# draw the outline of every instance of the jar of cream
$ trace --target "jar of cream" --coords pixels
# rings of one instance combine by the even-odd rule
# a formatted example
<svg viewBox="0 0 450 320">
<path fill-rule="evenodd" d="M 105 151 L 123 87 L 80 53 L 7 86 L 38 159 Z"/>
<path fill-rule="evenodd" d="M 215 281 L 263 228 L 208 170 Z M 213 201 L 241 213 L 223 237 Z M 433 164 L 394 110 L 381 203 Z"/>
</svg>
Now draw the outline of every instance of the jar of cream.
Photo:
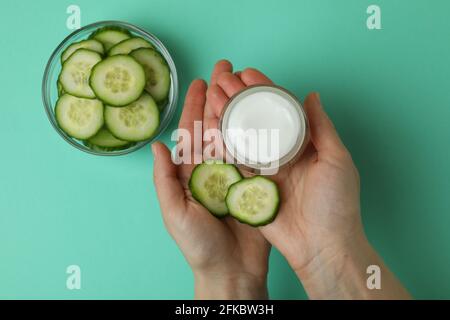
<svg viewBox="0 0 450 320">
<path fill-rule="evenodd" d="M 227 162 L 234 162 L 246 171 L 261 174 L 276 174 L 279 169 L 295 162 L 304 150 L 309 140 L 309 131 L 308 120 L 301 104 L 293 94 L 282 88 L 274 85 L 257 85 L 247 87 L 232 97 L 224 107 L 219 123 L 219 128 L 221 132 L 226 151 Z"/>
</svg>

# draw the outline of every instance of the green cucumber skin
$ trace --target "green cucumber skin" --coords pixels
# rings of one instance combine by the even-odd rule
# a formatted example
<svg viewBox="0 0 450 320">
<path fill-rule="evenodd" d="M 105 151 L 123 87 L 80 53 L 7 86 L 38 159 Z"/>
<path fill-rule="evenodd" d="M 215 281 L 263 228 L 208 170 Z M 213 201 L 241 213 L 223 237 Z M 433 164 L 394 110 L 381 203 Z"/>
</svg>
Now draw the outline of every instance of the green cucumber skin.
<svg viewBox="0 0 450 320">
<path fill-rule="evenodd" d="M 95 39 L 87 39 L 76 42 L 75 42 L 68 46 L 60 55 L 61 65 L 69 58 L 70 58 L 70 54 L 64 61 L 63 58 L 63 57 L 69 48 L 73 45 L 81 43 L 85 41 L 91 40 L 95 40 L 96 41 L 102 46 L 103 50 L 102 52 L 97 52 L 99 51 L 88 49 L 90 48 L 82 47 L 78 48 L 78 49 L 71 53 L 71 55 L 80 49 L 84 49 L 96 52 L 100 54 L 103 57 L 105 53 L 105 50 L 103 44 L 99 41 Z"/>
<path fill-rule="evenodd" d="M 74 94 L 68 91 L 64 86 L 60 79 L 62 73 L 62 69 L 63 69 L 65 64 L 70 60 L 70 56 L 62 65 L 60 73 L 59 73 L 57 82 L 59 82 L 64 93 L 66 93 L 79 98 L 92 99 L 96 99 L 95 92 L 93 97 L 91 96 L 83 96 L 78 94 Z M 97 64 L 104 60 L 102 60 L 102 54 L 101 56 L 98 52 L 83 48 L 79 48 L 81 49 L 76 50 L 71 56 L 77 51 L 81 50 L 85 51 L 89 51 L 94 53 L 98 55 L 100 58 L 100 59 L 97 63 Z M 91 74 L 94 69 L 95 65 L 94 65 L 91 70 Z M 91 86 L 90 86 L 90 82 L 89 85 L 91 88 L 91 91 L 93 91 Z"/>
<path fill-rule="evenodd" d="M 160 124 L 161 119 L 161 115 L 155 101 L 154 100 L 149 94 L 145 93 L 143 93 L 139 98 L 127 105 L 126 105 L 122 107 L 125 108 L 130 105 L 134 103 L 140 99 L 145 95 L 147 95 L 152 101 L 155 107 L 155 111 L 157 111 L 156 115 L 158 124 L 155 129 L 154 132 L 146 137 L 141 139 L 131 139 L 127 137 L 124 137 L 117 133 L 117 130 L 114 134 L 114 127 L 115 126 L 110 123 L 108 123 L 107 119 L 109 119 L 108 112 L 108 108 L 115 109 L 122 109 L 119 107 L 115 107 L 108 105 L 106 106 L 104 110 L 105 128 L 107 128 L 114 137 L 120 140 L 137 143 L 138 142 L 146 141 L 152 138 L 157 134 Z"/>
<path fill-rule="evenodd" d="M 141 37 L 133 36 L 130 37 L 130 38 L 123 40 L 112 47 L 110 48 L 106 54 L 107 56 L 111 56 L 114 50 L 118 50 L 114 48 L 118 47 L 117 48 L 124 45 L 126 43 L 124 42 L 131 41 L 137 39 L 139 39 L 145 42 L 149 46 L 143 46 L 134 48 L 133 50 L 129 50 L 129 52 L 125 53 L 117 53 L 120 54 L 128 54 L 135 50 L 142 48 L 149 48 L 154 49 L 154 46 L 150 42 L 145 39 Z"/>
<path fill-rule="evenodd" d="M 60 96 L 56 102 L 55 109 L 55 119 L 58 126 L 61 130 L 69 136 L 75 139 L 84 140 L 86 140 L 94 136 L 101 130 L 102 126 L 100 126 L 94 134 L 93 134 L 89 137 L 84 137 L 82 138 L 72 134 L 68 132 L 69 130 L 61 123 L 60 123 L 58 115 L 58 103 L 61 98 L 66 95 L 70 96 L 70 94 L 65 93 L 61 97 Z M 103 119 L 103 126 L 104 124 L 104 117 Z M 79 97 L 73 96 L 74 97 L 78 98 Z M 87 99 L 85 98 L 80 98 L 83 99 Z M 102 107 L 104 108 L 103 104 Z"/>
<path fill-rule="evenodd" d="M 228 198 L 232 191 L 238 184 L 249 180 L 250 179 L 258 179 L 262 178 L 268 181 L 274 185 L 277 193 L 276 196 L 276 202 L 274 211 L 271 217 L 258 223 L 252 223 L 247 220 L 239 215 L 234 214 L 234 216 L 230 211 L 230 215 L 237 220 L 242 223 L 249 225 L 253 227 L 259 227 L 267 225 L 273 222 L 277 216 L 278 214 L 281 202 L 280 194 L 279 189 L 276 183 L 273 181 L 267 178 L 260 176 L 254 176 L 252 177 L 246 178 L 235 183 L 231 185 L 228 189 L 227 196 L 226 194 L 225 202 L 228 203 Z M 229 207 L 228 205 L 227 203 L 227 207 Z"/>
<path fill-rule="evenodd" d="M 88 142 L 89 141 L 84 140 L 83 143 L 85 146 L 95 151 L 111 152 L 116 151 L 125 150 L 137 144 L 134 142 L 130 142 L 127 144 L 123 146 L 117 147 L 104 147 L 93 144 Z"/>
<path fill-rule="evenodd" d="M 110 128 L 111 126 L 107 124 L 106 119 L 105 122 L 105 126 L 111 133 L 115 138 L 122 140 L 127 141 L 131 143 L 136 143 L 148 140 L 155 136 L 155 133 L 154 133 L 150 136 L 147 138 L 140 140 L 132 140 L 124 139 L 123 137 L 119 137 L 118 135 L 113 133 Z M 160 119 L 158 119 L 158 127 L 156 128 L 159 128 L 160 123 Z M 109 105 L 108 107 L 110 107 Z"/>
<path fill-rule="evenodd" d="M 154 133 L 153 135 L 148 137 L 148 138 L 141 140 L 126 140 L 120 137 L 115 134 L 112 133 L 113 136 L 118 139 L 122 140 L 127 141 L 134 144 L 145 141 L 149 140 L 154 137 Z M 109 130 L 111 131 L 110 128 L 106 122 L 105 120 L 105 127 Z M 159 128 L 159 125 L 158 126 Z"/>
<path fill-rule="evenodd" d="M 131 37 L 132 35 L 129 30 L 126 29 L 118 26 L 105 26 L 94 31 L 88 38 L 88 39 L 92 39 L 96 37 L 95 36 L 102 32 L 107 31 L 116 31 L 121 32 Z"/>
<path fill-rule="evenodd" d="M 121 140 L 116 137 L 107 129 L 105 124 L 105 127 L 99 130 L 96 135 L 90 138 L 86 141 L 88 144 L 103 148 L 121 148 L 125 146 L 127 146 L 132 143 L 130 142 L 125 140 Z M 107 140 L 111 138 L 107 136 L 109 135 L 113 137 L 119 141 L 109 141 Z M 97 135 L 100 135 L 103 134 L 103 137 L 98 137 Z M 106 137 L 104 136 L 106 133 Z"/>
<path fill-rule="evenodd" d="M 171 72 L 169 66 L 167 62 L 160 52 L 156 50 L 153 48 L 139 48 L 130 52 L 128 55 L 134 58 L 135 58 L 136 61 L 142 65 L 144 65 L 139 59 L 139 58 L 135 56 L 142 52 L 146 52 L 151 54 L 155 57 L 156 57 L 161 66 L 165 67 L 168 77 L 167 79 L 168 83 L 167 87 L 165 89 L 164 96 L 158 97 L 156 97 L 154 93 L 152 93 L 150 89 L 145 86 L 145 91 L 149 93 L 155 100 L 158 104 L 158 102 L 163 102 L 168 99 L 169 93 L 170 93 L 171 83 Z M 157 81 L 163 81 L 161 80 L 166 78 L 161 78 Z"/>
<path fill-rule="evenodd" d="M 94 39 L 102 43 L 104 48 L 106 52 L 105 53 L 115 45 L 120 42 L 126 39 L 126 38 L 121 39 L 117 42 L 111 43 L 109 41 L 105 41 L 105 39 L 102 39 L 102 33 L 111 32 L 121 33 L 124 37 L 125 37 L 129 38 L 133 35 L 126 29 L 121 27 L 115 26 L 105 26 L 107 27 L 100 28 L 95 31 L 90 35 L 88 39 Z"/>
<path fill-rule="evenodd" d="M 159 112 L 163 112 L 163 111 L 167 105 L 169 101 L 168 97 L 167 99 L 166 97 L 165 99 L 158 102 L 157 101 L 158 109 L 161 111 Z"/>
<path fill-rule="evenodd" d="M 107 130 L 111 132 L 111 133 L 115 138 L 120 140 L 127 141 L 130 143 L 136 144 L 137 143 L 142 141 L 131 141 L 122 139 L 112 133 L 106 122 L 106 121 L 105 119 L 105 123 L 104 125 Z M 105 115 L 104 118 L 106 119 Z"/>
<path fill-rule="evenodd" d="M 58 97 L 60 97 L 65 94 L 65 92 L 62 85 L 58 79 L 57 81 L 57 85 Z"/>
<path fill-rule="evenodd" d="M 228 209 L 226 213 L 220 212 L 216 212 L 205 207 L 197 194 L 195 186 L 193 184 L 193 179 L 195 176 L 195 172 L 205 163 L 200 164 L 196 165 L 192 171 L 188 184 L 189 189 L 194 199 L 197 201 L 206 209 L 212 214 L 218 218 L 223 218 L 229 215 L 229 211 Z M 222 165 L 231 167 L 237 172 L 241 179 L 243 179 L 243 177 L 239 170 L 233 165 L 224 163 L 220 165 Z M 237 183 L 240 181 L 236 182 Z"/>
</svg>

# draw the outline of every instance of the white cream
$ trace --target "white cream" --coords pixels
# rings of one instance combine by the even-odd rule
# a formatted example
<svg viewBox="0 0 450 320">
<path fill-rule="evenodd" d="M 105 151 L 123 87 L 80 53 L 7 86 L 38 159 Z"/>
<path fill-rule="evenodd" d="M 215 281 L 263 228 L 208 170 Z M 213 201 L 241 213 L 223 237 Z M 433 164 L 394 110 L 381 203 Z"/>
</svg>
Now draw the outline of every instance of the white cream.
<svg viewBox="0 0 450 320">
<path fill-rule="evenodd" d="M 246 162 L 264 164 L 273 163 L 299 150 L 305 134 L 305 119 L 297 101 L 287 93 L 277 88 L 268 86 L 251 88 L 234 98 L 225 112 L 222 127 L 225 143 L 229 151 L 233 149 L 234 155 L 242 164 Z"/>
</svg>

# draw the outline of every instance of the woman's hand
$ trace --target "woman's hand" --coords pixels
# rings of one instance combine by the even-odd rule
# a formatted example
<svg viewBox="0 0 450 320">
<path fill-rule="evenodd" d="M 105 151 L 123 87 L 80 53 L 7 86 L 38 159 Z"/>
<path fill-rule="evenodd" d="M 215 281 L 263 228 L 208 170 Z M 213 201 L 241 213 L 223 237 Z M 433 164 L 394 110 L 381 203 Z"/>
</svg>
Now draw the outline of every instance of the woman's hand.
<svg viewBox="0 0 450 320">
<path fill-rule="evenodd" d="M 188 183 L 194 164 L 184 164 L 176 165 L 172 162 L 170 152 L 164 144 L 156 143 L 151 146 L 154 154 L 154 180 L 165 224 L 168 230 L 180 248 L 193 271 L 195 280 L 195 297 L 202 299 L 267 299 L 267 290 L 266 283 L 270 245 L 261 234 L 259 230 L 240 223 L 230 218 L 219 219 L 211 215 L 205 208 L 192 198 L 188 187 Z M 220 111 L 212 105 L 210 100 L 206 98 L 206 92 L 211 97 L 211 93 L 204 81 L 200 80 L 194 80 L 187 93 L 179 128 L 188 130 L 194 138 L 194 121 L 203 121 L 203 130 L 216 127 Z M 216 64 L 211 77 L 211 87 L 216 86 L 217 80 L 224 73 L 230 74 L 232 66 L 228 61 L 221 61 Z M 192 150 L 191 146 L 184 146 L 182 150 Z"/>
<path fill-rule="evenodd" d="M 258 229 L 249 227 L 229 218 L 218 220 L 192 198 L 186 184 L 194 166 L 183 164 L 176 167 L 171 161 L 169 151 L 161 144 L 155 144 L 153 148 L 155 155 L 155 181 L 165 222 L 168 229 L 179 245 L 194 272 L 196 283 L 196 297 L 213 298 L 258 298 L 267 297 L 266 280 L 269 246 L 260 233 L 283 254 L 297 274 L 311 298 L 383 298 L 409 298 L 408 294 L 378 256 L 366 239 L 360 217 L 359 176 L 349 153 L 341 141 L 332 123 L 323 110 L 318 94 L 310 94 L 303 104 L 308 117 L 311 131 L 311 142 L 299 161 L 271 177 L 279 185 L 281 196 L 280 210 L 274 222 Z M 219 115 L 230 97 L 247 86 L 259 84 L 272 84 L 271 80 L 255 69 L 249 69 L 233 74 L 231 64 L 221 60 L 215 67 L 209 88 L 201 81 L 194 81 L 188 92 L 180 126 L 190 131 L 193 137 L 193 121 L 203 121 L 203 130 L 217 128 Z M 367 268 L 372 265 L 379 267 L 381 274 L 381 289 L 370 290 L 367 286 Z"/>
<path fill-rule="evenodd" d="M 304 102 L 304 107 L 308 117 L 311 131 L 311 142 L 299 161 L 287 168 L 282 169 L 279 173 L 271 178 L 276 181 L 280 189 L 281 199 L 280 212 L 273 223 L 259 228 L 268 241 L 280 250 L 298 275 L 310 297 L 315 298 L 409 298 L 408 294 L 387 268 L 371 247 L 365 237 L 360 217 L 360 185 L 358 172 L 348 151 L 341 141 L 332 123 L 323 109 L 318 94 L 314 93 L 308 96 Z M 221 111 L 230 97 L 247 86 L 259 84 L 272 84 L 271 80 L 255 69 L 247 69 L 235 75 L 229 72 L 222 73 L 218 78 L 217 83 L 210 86 L 208 96 L 213 110 Z M 383 286 L 381 290 L 368 290 L 366 269 L 370 265 L 380 266 Z"/>
</svg>

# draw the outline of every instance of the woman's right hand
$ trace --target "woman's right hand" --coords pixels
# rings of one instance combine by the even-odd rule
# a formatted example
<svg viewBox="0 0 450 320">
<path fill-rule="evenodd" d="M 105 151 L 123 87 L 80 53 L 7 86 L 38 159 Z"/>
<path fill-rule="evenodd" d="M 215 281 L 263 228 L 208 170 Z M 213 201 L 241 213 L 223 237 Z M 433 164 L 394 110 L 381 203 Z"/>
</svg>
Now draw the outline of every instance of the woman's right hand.
<svg viewBox="0 0 450 320">
<path fill-rule="evenodd" d="M 266 239 L 284 255 L 301 280 L 310 297 L 315 298 L 409 298 L 408 294 L 384 265 L 369 244 L 364 234 L 360 216 L 360 186 L 359 175 L 350 155 L 340 139 L 332 123 L 324 111 L 317 93 L 312 93 L 306 99 L 304 104 L 311 130 L 311 142 L 299 161 L 290 167 L 283 169 L 275 176 L 271 177 L 279 185 L 281 196 L 281 204 L 279 213 L 274 222 L 260 229 Z M 217 84 L 210 88 L 210 92 L 215 94 L 210 99 L 215 110 L 221 110 L 230 97 L 247 86 L 273 83 L 269 78 L 257 70 L 249 68 L 238 74 L 224 73 L 218 78 Z M 381 290 L 370 291 L 366 286 L 367 275 L 366 270 L 369 265 L 378 265 L 381 269 L 385 287 Z"/>
</svg>

